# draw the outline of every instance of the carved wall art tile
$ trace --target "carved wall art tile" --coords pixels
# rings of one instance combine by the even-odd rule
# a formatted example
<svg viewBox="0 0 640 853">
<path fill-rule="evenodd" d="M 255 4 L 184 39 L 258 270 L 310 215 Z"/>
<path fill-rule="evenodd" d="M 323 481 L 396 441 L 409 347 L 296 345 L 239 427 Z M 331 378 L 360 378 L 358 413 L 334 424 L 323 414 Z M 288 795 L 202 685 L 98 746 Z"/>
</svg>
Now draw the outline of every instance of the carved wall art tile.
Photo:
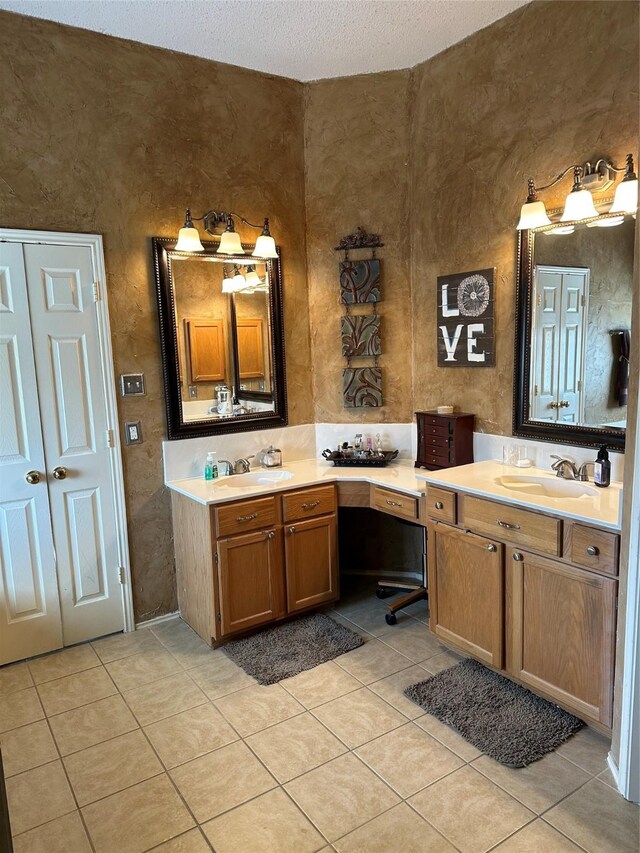
<svg viewBox="0 0 640 853">
<path fill-rule="evenodd" d="M 380 302 L 380 259 L 356 260 L 346 260 L 340 263 L 340 300 L 342 304 L 375 303 Z"/>
<path fill-rule="evenodd" d="M 371 407 L 382 407 L 382 372 L 380 368 L 374 367 L 359 367 L 357 368 L 347 368 L 343 370 L 343 390 L 344 406 L 348 408 Z"/>
<path fill-rule="evenodd" d="M 346 315 L 341 318 L 342 350 L 342 356 L 348 358 L 362 356 L 379 356 L 381 352 L 380 319 L 379 315 Z"/>
</svg>

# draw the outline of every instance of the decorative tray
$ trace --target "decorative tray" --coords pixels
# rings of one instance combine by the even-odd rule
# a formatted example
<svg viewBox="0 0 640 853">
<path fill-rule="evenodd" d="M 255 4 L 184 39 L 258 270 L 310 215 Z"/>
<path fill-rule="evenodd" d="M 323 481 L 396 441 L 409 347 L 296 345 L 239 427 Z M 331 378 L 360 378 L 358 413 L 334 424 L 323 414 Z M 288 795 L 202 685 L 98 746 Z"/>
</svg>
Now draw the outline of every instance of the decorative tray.
<svg viewBox="0 0 640 853">
<path fill-rule="evenodd" d="M 369 453 L 366 451 L 353 451 L 348 452 L 338 451 L 331 451 L 327 449 L 322 452 L 322 456 L 327 460 L 333 462 L 335 467 L 345 467 L 349 466 L 358 467 L 385 467 L 387 464 L 398 456 L 399 450 L 375 452 Z"/>
</svg>

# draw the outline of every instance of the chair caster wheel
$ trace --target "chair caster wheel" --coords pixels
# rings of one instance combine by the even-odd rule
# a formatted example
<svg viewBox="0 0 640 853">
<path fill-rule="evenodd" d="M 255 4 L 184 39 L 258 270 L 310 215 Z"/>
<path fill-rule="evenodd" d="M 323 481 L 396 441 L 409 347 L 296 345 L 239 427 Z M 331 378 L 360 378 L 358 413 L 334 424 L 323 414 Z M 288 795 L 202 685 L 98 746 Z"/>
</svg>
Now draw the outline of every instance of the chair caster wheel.
<svg viewBox="0 0 640 853">
<path fill-rule="evenodd" d="M 376 595 L 378 599 L 382 599 L 386 598 L 389 594 L 389 590 L 383 587 L 378 587 L 376 591 Z"/>
<path fill-rule="evenodd" d="M 388 625 L 395 625 L 397 622 L 397 618 L 395 614 L 393 613 L 387 613 L 385 616 L 385 620 Z"/>
</svg>

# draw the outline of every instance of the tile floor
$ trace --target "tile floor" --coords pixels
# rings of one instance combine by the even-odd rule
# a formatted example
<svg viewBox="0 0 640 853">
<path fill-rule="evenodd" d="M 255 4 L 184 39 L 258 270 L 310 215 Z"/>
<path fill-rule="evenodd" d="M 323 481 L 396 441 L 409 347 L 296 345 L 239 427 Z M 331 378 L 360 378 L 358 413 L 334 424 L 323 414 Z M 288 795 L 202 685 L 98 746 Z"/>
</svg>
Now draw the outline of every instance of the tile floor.
<svg viewBox="0 0 640 853">
<path fill-rule="evenodd" d="M 505 853 L 587 850 L 591 853 L 638 851 L 638 809 L 618 796 L 606 766 L 607 740 L 587 728 L 551 755 L 523 770 L 507 770 L 403 697 L 403 687 L 453 664 L 459 659 L 428 634 L 426 602 L 411 606 L 391 628 L 384 621 L 385 606 L 360 584 L 345 595 L 333 616 L 363 634 L 366 645 L 329 663 L 273 686 L 261 688 L 219 650 L 212 651 L 178 618 L 130 635 L 117 635 L 0 670 L 0 734 L 16 853 L 120 853 L 153 850 L 176 853 L 311 853 L 315 851 L 346 853 L 408 853 L 498 850 Z"/>
</svg>

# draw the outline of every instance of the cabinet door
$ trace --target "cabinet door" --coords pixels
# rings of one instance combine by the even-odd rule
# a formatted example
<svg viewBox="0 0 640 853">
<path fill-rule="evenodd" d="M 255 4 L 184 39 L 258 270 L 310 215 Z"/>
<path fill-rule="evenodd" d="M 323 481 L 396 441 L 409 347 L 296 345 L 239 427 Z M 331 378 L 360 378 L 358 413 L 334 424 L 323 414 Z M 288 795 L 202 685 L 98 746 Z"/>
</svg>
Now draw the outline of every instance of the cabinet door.
<svg viewBox="0 0 640 853">
<path fill-rule="evenodd" d="M 616 581 L 547 559 L 510 548 L 507 553 L 508 649 L 508 671 L 520 681 L 552 699 L 575 710 L 582 717 L 611 726 L 613 666 L 614 658 Z"/>
<path fill-rule="evenodd" d="M 285 553 L 288 611 L 292 612 L 337 599 L 338 595 L 338 578 L 336 524 L 336 515 L 331 515 L 299 522 L 285 527 Z"/>
<path fill-rule="evenodd" d="M 432 632 L 478 659 L 496 668 L 503 668 L 503 637 L 504 615 L 503 590 L 503 544 L 441 524 L 429 524 L 428 529 L 430 627 Z"/>
<path fill-rule="evenodd" d="M 191 318 L 184 321 L 188 346 L 188 352 L 191 382 L 225 381 L 226 375 L 226 350 L 224 332 L 225 321 L 221 319 L 195 319 Z"/>
<path fill-rule="evenodd" d="M 218 568 L 220 603 L 220 619 L 223 636 L 274 620 L 284 614 L 284 577 L 282 563 L 282 545 L 281 528 L 232 537 L 218 541 Z"/>
</svg>

